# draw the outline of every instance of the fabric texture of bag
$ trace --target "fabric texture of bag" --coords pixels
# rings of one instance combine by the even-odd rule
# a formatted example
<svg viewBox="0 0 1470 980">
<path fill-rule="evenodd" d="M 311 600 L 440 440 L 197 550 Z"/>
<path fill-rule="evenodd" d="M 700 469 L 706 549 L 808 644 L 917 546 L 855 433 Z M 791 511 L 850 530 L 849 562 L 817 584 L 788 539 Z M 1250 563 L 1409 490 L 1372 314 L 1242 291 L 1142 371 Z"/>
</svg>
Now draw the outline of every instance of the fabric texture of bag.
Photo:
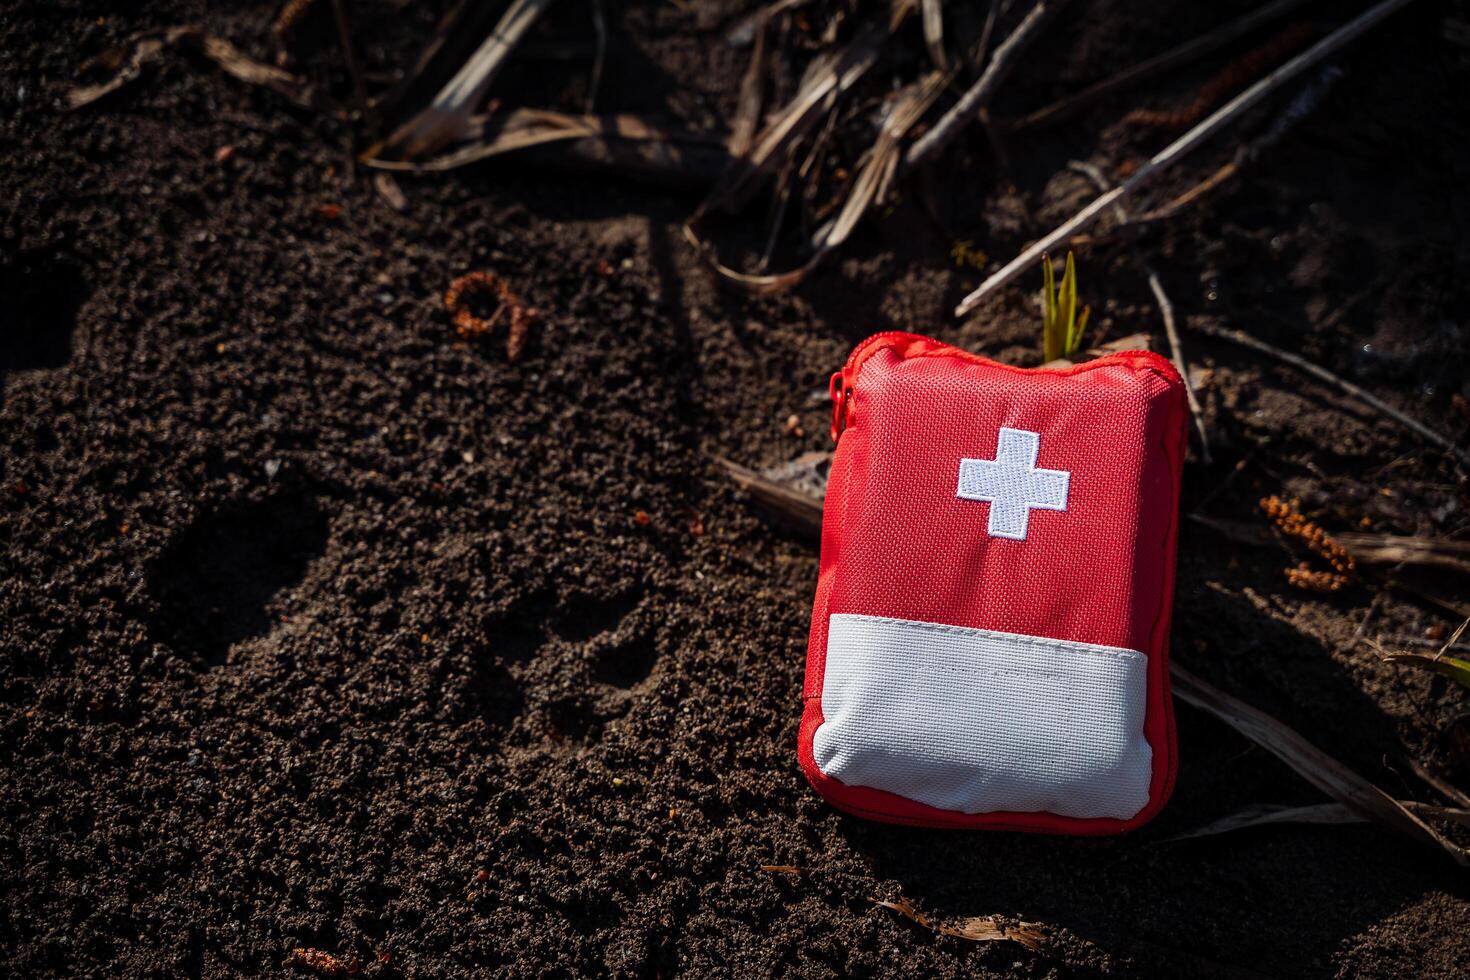
<svg viewBox="0 0 1470 980">
<path fill-rule="evenodd" d="M 1124 352 L 1068 368 L 1021 369 L 999 364 L 916 334 L 883 333 L 862 342 L 833 382 L 835 452 L 825 504 L 820 567 L 810 638 L 798 756 L 809 782 L 830 803 L 859 816 L 912 825 L 1097 834 L 1130 830 L 1156 815 L 1171 793 L 1177 757 L 1167 659 L 1186 410 L 1182 383 L 1170 362 L 1148 351 Z"/>
</svg>

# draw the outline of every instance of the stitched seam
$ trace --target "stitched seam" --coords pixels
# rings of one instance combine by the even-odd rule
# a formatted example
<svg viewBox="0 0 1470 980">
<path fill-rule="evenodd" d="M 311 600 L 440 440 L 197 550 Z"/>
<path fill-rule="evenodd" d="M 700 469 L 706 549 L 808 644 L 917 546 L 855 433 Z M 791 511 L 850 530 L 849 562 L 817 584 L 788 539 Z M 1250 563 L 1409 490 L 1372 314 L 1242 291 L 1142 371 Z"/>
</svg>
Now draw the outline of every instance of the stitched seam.
<svg viewBox="0 0 1470 980">
<path fill-rule="evenodd" d="M 828 634 L 830 643 L 831 619 L 839 617 L 906 627 L 916 627 L 926 631 L 977 639 L 990 638 L 1072 655 L 1083 653 L 1129 662 L 1148 658 L 1143 652 L 1126 648 L 1119 648 L 1077 641 L 1070 641 L 946 624 L 852 613 L 829 614 Z"/>
</svg>

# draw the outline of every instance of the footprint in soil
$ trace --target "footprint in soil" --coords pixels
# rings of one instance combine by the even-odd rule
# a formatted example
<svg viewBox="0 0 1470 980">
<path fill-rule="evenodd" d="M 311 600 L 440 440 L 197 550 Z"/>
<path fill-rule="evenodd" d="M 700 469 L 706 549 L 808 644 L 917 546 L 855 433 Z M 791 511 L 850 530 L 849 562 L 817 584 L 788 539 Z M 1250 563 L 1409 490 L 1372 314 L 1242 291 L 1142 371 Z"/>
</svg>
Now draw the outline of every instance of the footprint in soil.
<svg viewBox="0 0 1470 980">
<path fill-rule="evenodd" d="M 477 705 L 491 724 L 504 730 L 528 710 L 540 717 L 553 741 L 584 742 L 595 738 L 605 723 L 627 712 L 637 687 L 650 676 L 658 660 L 651 624 L 641 610 L 643 597 L 636 590 L 607 596 L 575 594 L 554 605 L 544 594 L 531 597 L 485 625 L 486 658 L 479 675 Z M 516 695 L 508 694 L 506 684 L 513 679 Z"/>
<path fill-rule="evenodd" d="M 192 655 L 208 668 L 223 665 L 231 647 L 243 640 L 267 632 L 273 623 L 270 611 L 274 597 L 300 582 L 310 562 L 324 552 L 328 537 L 328 520 L 310 495 L 285 492 L 259 501 L 228 504 L 199 518 L 175 538 L 148 570 L 149 589 L 160 608 L 152 626 L 155 636 L 181 654 Z"/>
<path fill-rule="evenodd" d="M 0 246 L 0 375 L 18 371 L 59 368 L 69 362 L 78 313 L 91 291 L 81 267 L 61 254 L 42 250 L 18 250 L 6 243 Z"/>
</svg>

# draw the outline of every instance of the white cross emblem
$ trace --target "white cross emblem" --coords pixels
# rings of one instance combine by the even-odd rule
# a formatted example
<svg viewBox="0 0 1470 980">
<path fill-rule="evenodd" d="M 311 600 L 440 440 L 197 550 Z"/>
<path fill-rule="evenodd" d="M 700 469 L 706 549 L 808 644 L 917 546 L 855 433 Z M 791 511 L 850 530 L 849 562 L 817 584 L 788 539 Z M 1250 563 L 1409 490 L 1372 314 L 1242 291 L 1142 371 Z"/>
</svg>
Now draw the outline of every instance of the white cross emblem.
<svg viewBox="0 0 1470 980">
<path fill-rule="evenodd" d="M 1037 432 L 1000 427 L 995 460 L 961 458 L 957 492 L 959 498 L 990 502 L 988 530 L 990 536 L 1018 540 L 1026 540 L 1031 509 L 1066 511 L 1068 498 L 1070 471 L 1036 469 L 1040 438 Z"/>
</svg>

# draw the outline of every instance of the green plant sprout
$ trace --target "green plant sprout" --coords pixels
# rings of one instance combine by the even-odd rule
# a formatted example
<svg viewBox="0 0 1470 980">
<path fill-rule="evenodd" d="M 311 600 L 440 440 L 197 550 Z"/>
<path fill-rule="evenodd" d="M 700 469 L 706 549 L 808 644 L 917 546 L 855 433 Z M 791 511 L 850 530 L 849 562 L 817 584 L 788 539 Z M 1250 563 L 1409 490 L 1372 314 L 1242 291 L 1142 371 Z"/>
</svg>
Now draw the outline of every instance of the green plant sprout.
<svg viewBox="0 0 1470 980">
<path fill-rule="evenodd" d="M 1044 359 L 1048 362 L 1069 356 L 1079 350 L 1090 312 L 1090 307 L 1083 307 L 1079 315 L 1077 308 L 1077 288 L 1074 255 L 1068 251 L 1064 273 L 1059 289 L 1054 282 L 1054 273 L 1049 256 L 1043 253 L 1044 284 L 1042 298 Z"/>
</svg>

